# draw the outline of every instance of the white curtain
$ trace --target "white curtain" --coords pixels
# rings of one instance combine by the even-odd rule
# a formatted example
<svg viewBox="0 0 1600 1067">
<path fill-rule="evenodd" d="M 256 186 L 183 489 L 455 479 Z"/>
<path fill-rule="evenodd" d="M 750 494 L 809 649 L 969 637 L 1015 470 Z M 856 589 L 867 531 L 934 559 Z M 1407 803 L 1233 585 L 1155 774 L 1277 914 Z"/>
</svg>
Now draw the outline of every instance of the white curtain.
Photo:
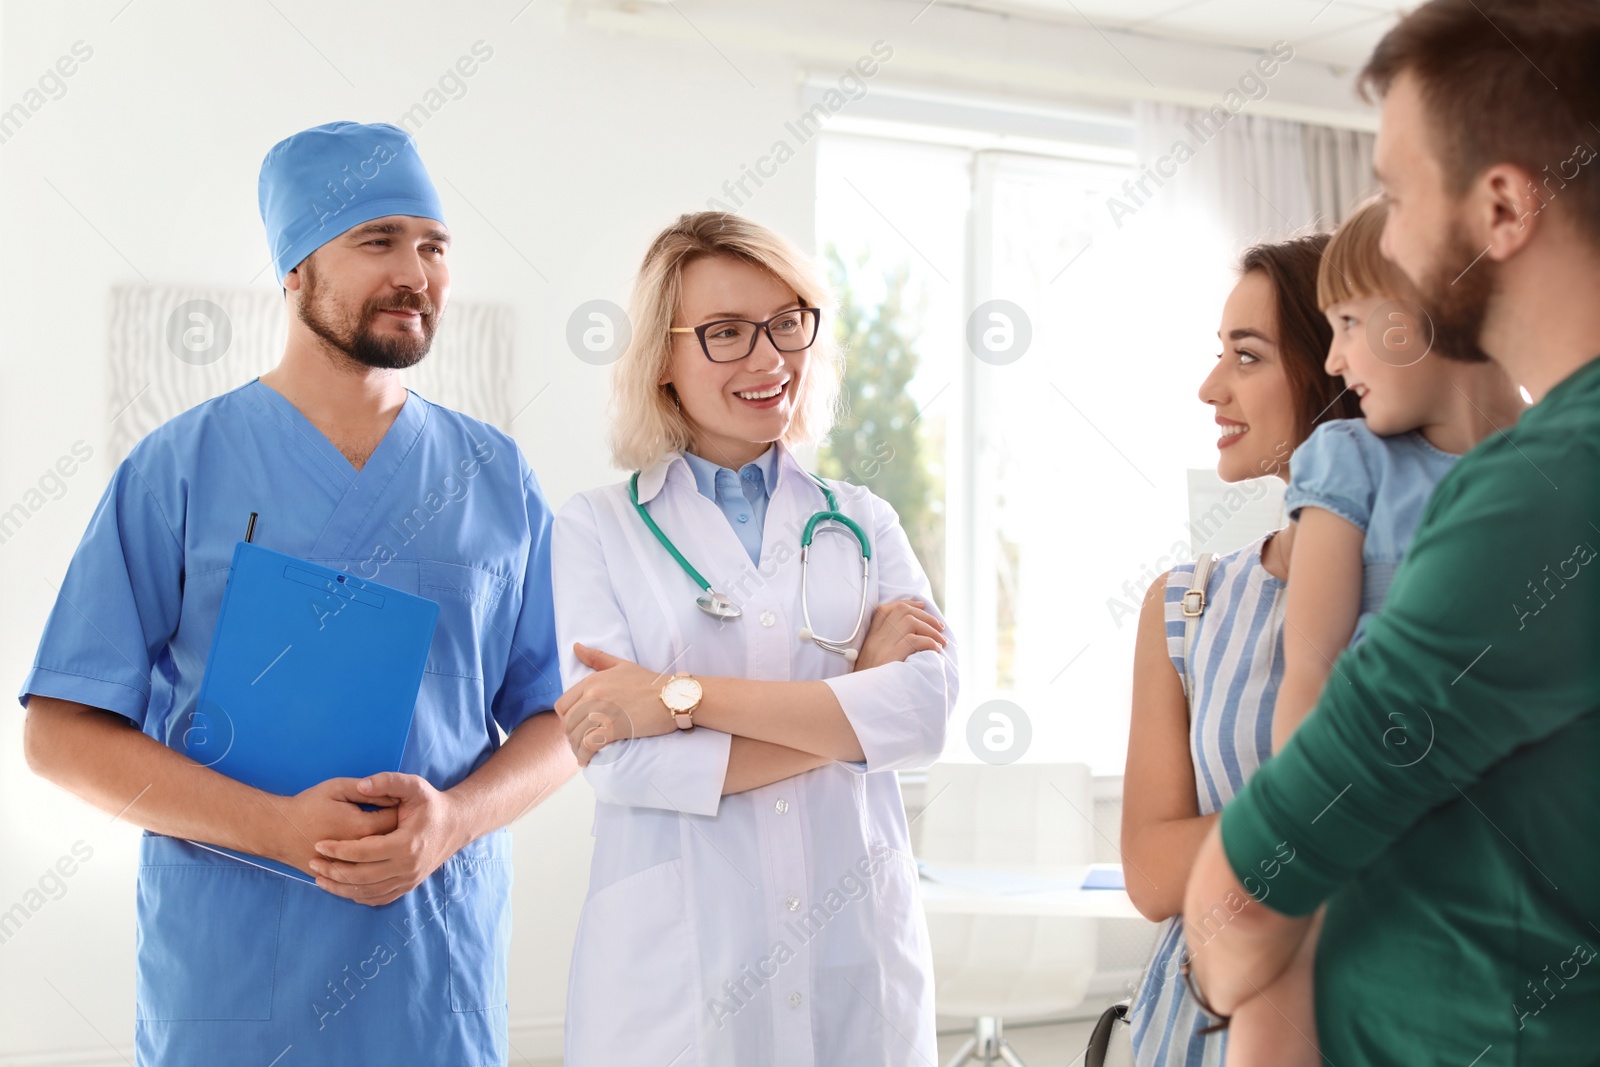
<svg viewBox="0 0 1600 1067">
<path fill-rule="evenodd" d="M 1181 145 L 1194 155 L 1186 162 L 1166 165 L 1177 170 L 1152 199 L 1151 206 L 1171 220 L 1195 224 L 1199 215 L 1216 239 L 1237 250 L 1257 241 L 1275 239 L 1305 228 L 1332 230 L 1360 201 L 1376 191 L 1372 173 L 1373 134 L 1229 112 L 1221 107 L 1205 110 L 1158 102 L 1135 103 L 1136 150 L 1141 166 L 1155 167 L 1164 157 L 1171 160 L 1182 154 Z"/>
<path fill-rule="evenodd" d="M 1141 167 L 1173 173 L 1149 200 L 1149 209 L 1186 234 L 1217 243 L 1217 252 L 1227 259 L 1251 243 L 1279 238 L 1314 225 L 1316 214 L 1307 174 L 1301 123 L 1232 113 L 1221 107 L 1209 111 L 1161 102 L 1138 102 L 1135 106 L 1136 150 Z"/>
<path fill-rule="evenodd" d="M 1367 132 L 1308 125 L 1302 131 L 1306 168 L 1313 206 L 1318 216 L 1331 226 L 1342 223 L 1354 207 L 1377 191 L 1372 169 L 1374 135 Z"/>
</svg>

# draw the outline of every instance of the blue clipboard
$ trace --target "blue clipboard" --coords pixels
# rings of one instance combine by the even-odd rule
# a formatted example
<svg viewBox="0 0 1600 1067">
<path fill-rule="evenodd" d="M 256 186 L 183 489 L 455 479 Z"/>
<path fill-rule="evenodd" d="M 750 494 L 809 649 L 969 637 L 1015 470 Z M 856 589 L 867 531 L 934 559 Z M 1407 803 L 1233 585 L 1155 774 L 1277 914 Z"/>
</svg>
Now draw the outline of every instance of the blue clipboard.
<svg viewBox="0 0 1600 1067">
<path fill-rule="evenodd" d="M 196 707 L 183 734 L 182 752 L 203 765 L 272 794 L 291 796 L 332 777 L 358 777 L 399 769 L 439 611 L 433 601 L 246 542 L 237 543 Z M 276 861 L 194 842 L 213 851 L 308 882 L 309 875 Z"/>
</svg>

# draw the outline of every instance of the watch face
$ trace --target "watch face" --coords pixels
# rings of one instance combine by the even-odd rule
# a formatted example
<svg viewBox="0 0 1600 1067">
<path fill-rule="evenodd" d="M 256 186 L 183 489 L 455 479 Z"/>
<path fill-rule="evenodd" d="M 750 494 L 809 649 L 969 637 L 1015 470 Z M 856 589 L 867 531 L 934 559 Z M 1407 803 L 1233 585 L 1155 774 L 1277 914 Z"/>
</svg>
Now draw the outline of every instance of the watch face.
<svg viewBox="0 0 1600 1067">
<path fill-rule="evenodd" d="M 701 688 L 698 682 L 691 678 L 675 678 L 668 683 L 663 691 L 663 699 L 669 709 L 675 712 L 683 712 L 692 709 L 701 698 Z"/>
</svg>

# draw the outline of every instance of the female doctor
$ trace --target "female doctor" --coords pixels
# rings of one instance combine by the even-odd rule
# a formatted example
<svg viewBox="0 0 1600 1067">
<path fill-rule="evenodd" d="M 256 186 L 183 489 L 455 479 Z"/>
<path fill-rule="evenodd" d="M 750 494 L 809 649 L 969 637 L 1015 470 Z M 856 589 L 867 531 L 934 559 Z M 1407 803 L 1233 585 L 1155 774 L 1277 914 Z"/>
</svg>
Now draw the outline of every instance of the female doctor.
<svg viewBox="0 0 1600 1067">
<path fill-rule="evenodd" d="M 575 495 L 555 519 L 552 551 L 557 632 L 566 692 L 556 706 L 597 799 L 590 885 L 572 955 L 565 1036 L 567 1065 L 924 1065 L 936 1059 L 930 952 L 895 769 L 927 766 L 940 755 L 957 689 L 954 647 L 893 508 L 860 485 L 815 479 L 790 452 L 829 431 L 840 382 L 823 283 L 810 263 L 781 236 L 733 214 L 706 212 L 682 216 L 649 247 L 632 295 L 633 340 L 616 368 L 611 444 L 616 465 L 636 472 L 625 482 Z"/>
</svg>

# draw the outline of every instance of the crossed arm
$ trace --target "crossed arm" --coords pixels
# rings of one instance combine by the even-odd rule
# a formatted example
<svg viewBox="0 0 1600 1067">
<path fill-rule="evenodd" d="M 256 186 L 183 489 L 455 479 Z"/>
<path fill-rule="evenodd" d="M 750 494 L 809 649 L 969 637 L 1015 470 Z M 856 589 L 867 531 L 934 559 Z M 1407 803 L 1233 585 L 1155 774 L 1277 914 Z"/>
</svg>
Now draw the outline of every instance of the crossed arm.
<svg viewBox="0 0 1600 1067">
<path fill-rule="evenodd" d="M 866 758 L 859 740 L 834 691 L 823 681 L 779 682 L 723 677 L 701 677 L 702 700 L 694 715 L 696 725 L 732 735 L 722 793 L 727 795 L 765 786 L 839 760 L 861 761 Z M 573 645 L 579 662 L 595 671 L 574 684 L 557 703 L 573 753 L 583 767 L 607 744 L 618 740 L 657 737 L 677 730 L 658 695 L 666 677 L 635 663 L 581 644 Z M 899 600 L 877 607 L 854 669 L 859 671 L 903 660 L 918 651 L 943 649 L 947 643 L 942 624 L 920 601 Z"/>
<path fill-rule="evenodd" d="M 869 760 L 845 706 L 883 708 L 882 736 L 866 739 L 879 763 L 915 758 L 942 743 L 944 723 L 907 706 L 942 685 L 947 704 L 955 697 L 954 659 L 942 621 L 929 606 L 929 584 L 891 507 L 874 500 L 871 526 L 882 603 L 875 609 L 852 673 L 823 681 L 785 682 L 699 677 L 704 697 L 693 718 L 700 728 L 670 742 L 660 736 L 677 731 L 658 694 L 667 677 L 638 663 L 630 620 L 605 578 L 612 570 L 593 503 L 581 496 L 558 515 L 553 528 L 553 580 L 567 691 L 557 703 L 573 751 L 601 799 L 614 803 L 713 814 L 719 797 L 765 786 L 835 762 Z M 621 741 L 614 767 L 590 762 L 605 746 Z M 939 670 L 915 653 L 931 650 L 947 657 Z M 880 668 L 904 673 L 899 679 L 875 673 Z M 896 690 L 884 701 L 879 692 Z"/>
</svg>

